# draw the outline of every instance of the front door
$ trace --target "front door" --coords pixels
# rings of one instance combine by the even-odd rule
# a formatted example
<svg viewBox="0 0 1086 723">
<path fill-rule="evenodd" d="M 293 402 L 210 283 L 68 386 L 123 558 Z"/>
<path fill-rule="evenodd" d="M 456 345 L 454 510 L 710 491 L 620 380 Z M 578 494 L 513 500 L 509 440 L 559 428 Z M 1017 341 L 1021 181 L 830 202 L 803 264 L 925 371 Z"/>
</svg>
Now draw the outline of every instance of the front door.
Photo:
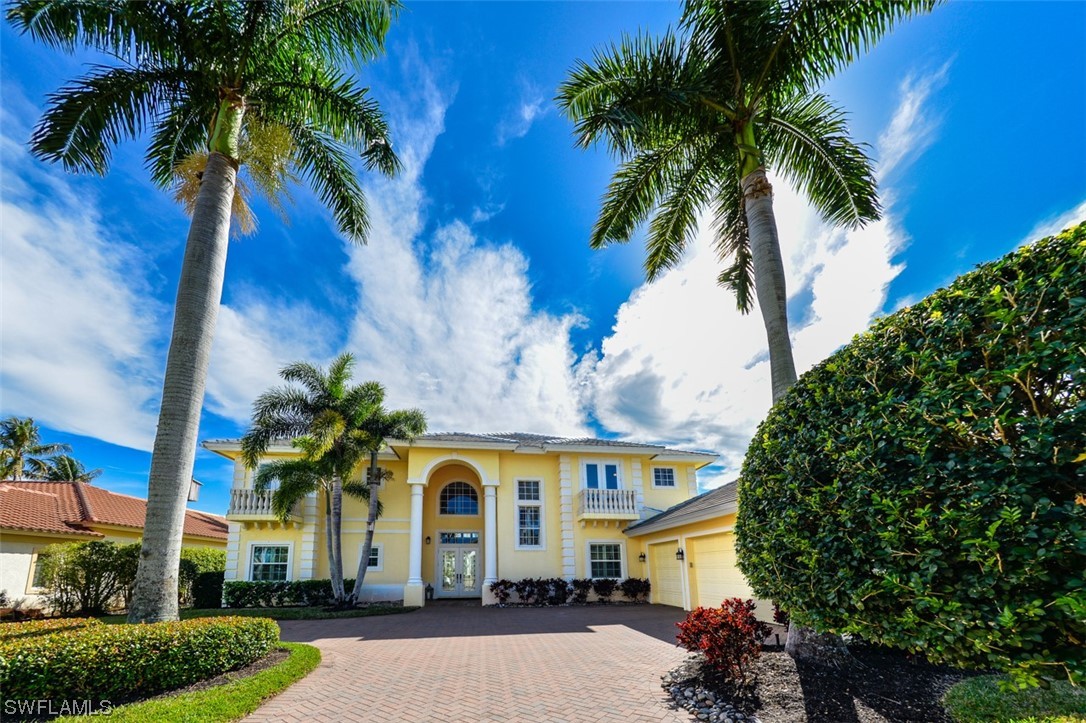
<svg viewBox="0 0 1086 723">
<path fill-rule="evenodd" d="M 481 593 L 481 579 L 480 575 L 478 533 L 440 533 L 442 543 L 438 548 L 437 566 L 439 579 L 437 594 L 442 597 L 479 597 Z"/>
</svg>

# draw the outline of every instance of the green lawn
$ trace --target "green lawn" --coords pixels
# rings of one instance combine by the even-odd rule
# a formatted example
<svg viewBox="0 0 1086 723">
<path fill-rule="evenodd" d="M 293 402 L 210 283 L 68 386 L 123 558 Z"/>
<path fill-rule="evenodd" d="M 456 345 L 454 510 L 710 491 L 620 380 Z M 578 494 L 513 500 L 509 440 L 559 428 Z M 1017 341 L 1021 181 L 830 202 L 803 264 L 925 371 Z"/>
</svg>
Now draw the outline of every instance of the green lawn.
<svg viewBox="0 0 1086 723">
<path fill-rule="evenodd" d="M 1005 692 L 998 687 L 999 676 L 983 676 L 965 680 L 952 687 L 945 695 L 944 702 L 949 713 L 959 723 L 976 723 L 996 721 L 1004 723 L 1080 723 L 1086 720 L 1086 688 L 1081 687 L 1075 688 L 1065 681 L 1055 683 L 1048 689 L 1033 689 Z"/>
<path fill-rule="evenodd" d="M 184 608 L 180 610 L 180 618 L 184 620 L 203 617 L 226 616 L 245 616 L 266 617 L 278 620 L 311 620 L 376 616 L 411 612 L 419 608 L 413 607 L 391 606 L 373 606 L 332 612 L 328 612 L 319 607 L 244 608 L 212 608 L 204 609 Z M 101 617 L 102 622 L 109 624 L 126 623 L 126 615 L 112 615 Z"/>
<path fill-rule="evenodd" d="M 311 645 L 282 642 L 278 644 L 290 652 L 289 657 L 277 665 L 253 675 L 211 689 L 122 706 L 114 709 L 108 716 L 69 716 L 55 719 L 55 723 L 92 723 L 106 719 L 119 723 L 145 723 L 150 720 L 159 723 L 224 723 L 241 719 L 259 707 L 262 702 L 282 691 L 317 667 L 321 659 L 320 651 Z"/>
</svg>

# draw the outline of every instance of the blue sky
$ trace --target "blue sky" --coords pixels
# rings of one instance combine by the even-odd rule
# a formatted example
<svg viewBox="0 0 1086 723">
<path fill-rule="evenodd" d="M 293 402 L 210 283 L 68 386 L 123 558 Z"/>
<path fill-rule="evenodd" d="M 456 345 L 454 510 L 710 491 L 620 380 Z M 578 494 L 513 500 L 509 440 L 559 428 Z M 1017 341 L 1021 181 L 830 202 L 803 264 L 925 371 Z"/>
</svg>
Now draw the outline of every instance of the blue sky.
<svg viewBox="0 0 1086 723">
<path fill-rule="evenodd" d="M 405 172 L 393 181 L 365 178 L 375 223 L 369 246 L 352 248 L 336 234 L 327 214 L 303 188 L 295 191 L 287 224 L 258 202 L 259 232 L 232 242 L 200 439 L 241 435 L 254 397 L 277 381 L 276 369 L 298 358 L 323 363 L 345 349 L 359 356 L 357 377 L 386 383 L 393 406 L 422 406 L 434 431 L 526 431 L 636 439 L 713 450 L 722 458 L 702 479 L 710 487 L 734 477 L 752 431 L 770 406 L 763 331 L 757 314 L 741 318 L 729 296 L 713 284 L 718 267 L 702 237 L 680 265 L 651 286 L 643 284 L 641 240 L 600 252 L 589 251 L 586 240 L 614 162 L 601 151 L 581 152 L 551 99 L 573 62 L 626 32 L 661 32 L 679 17 L 676 3 L 434 3 L 411 3 L 390 32 L 387 58 L 358 72 L 388 113 Z M 851 131 L 877 158 L 886 219 L 856 233 L 829 230 L 783 182 L 777 183 L 776 207 L 786 262 L 797 364 L 807 370 L 878 317 L 919 299 L 976 265 L 1086 215 L 1086 3 L 958 2 L 902 26 L 824 89 L 850 112 Z M 48 441 L 67 441 L 86 464 L 106 470 L 98 484 L 120 492 L 144 495 L 172 308 L 187 220 L 176 204 L 148 182 L 139 141 L 121 146 L 107 178 L 74 177 L 29 158 L 24 147 L 48 94 L 98 57 L 59 55 L 4 28 L 0 32 L 2 87 L 2 349 L 0 415 L 34 416 Z M 229 462 L 200 450 L 194 475 L 206 484 L 199 508 L 224 513 L 231 476 Z"/>
</svg>

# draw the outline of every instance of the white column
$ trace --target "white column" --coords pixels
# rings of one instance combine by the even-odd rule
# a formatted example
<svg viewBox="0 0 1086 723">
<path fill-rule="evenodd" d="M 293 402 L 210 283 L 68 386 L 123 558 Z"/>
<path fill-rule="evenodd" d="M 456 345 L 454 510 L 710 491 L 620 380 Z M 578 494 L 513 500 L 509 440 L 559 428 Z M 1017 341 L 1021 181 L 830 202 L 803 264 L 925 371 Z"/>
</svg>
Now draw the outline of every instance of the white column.
<svg viewBox="0 0 1086 723">
<path fill-rule="evenodd" d="M 409 540 L 409 567 L 408 578 L 404 591 L 404 606 L 423 606 L 425 602 L 425 595 L 424 584 L 421 576 L 422 560 L 423 504 L 423 496 L 424 484 L 414 482 L 411 486 L 411 498 Z"/>
<path fill-rule="evenodd" d="M 573 514 L 573 496 L 571 467 L 572 461 L 570 456 L 564 454 L 559 457 L 560 500 L 562 548 L 562 576 L 569 581 L 575 577 L 575 560 Z"/>
<path fill-rule="evenodd" d="M 485 570 L 483 584 L 485 588 L 497 580 L 497 532 L 496 527 L 497 513 L 496 490 L 494 486 L 488 485 L 484 487 L 485 499 L 484 515 L 485 519 L 484 537 L 485 541 L 484 566 Z"/>
</svg>

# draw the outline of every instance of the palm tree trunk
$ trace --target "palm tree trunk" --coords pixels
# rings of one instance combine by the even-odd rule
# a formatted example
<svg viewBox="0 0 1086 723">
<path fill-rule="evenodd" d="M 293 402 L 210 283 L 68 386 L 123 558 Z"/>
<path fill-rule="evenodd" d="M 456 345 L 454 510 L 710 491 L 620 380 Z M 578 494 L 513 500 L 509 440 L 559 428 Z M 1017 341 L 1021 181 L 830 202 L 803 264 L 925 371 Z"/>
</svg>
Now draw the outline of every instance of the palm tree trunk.
<svg viewBox="0 0 1086 723">
<path fill-rule="evenodd" d="M 190 226 L 176 300 L 175 317 L 163 385 L 162 402 L 151 465 L 144 536 L 128 621 L 149 622 L 178 619 L 178 572 L 185 510 L 191 479 L 211 349 L 222 292 L 232 207 L 238 167 L 229 157 L 213 152 L 209 157 Z"/>
<path fill-rule="evenodd" d="M 334 571 L 339 563 L 336 558 L 336 549 L 334 543 L 331 508 L 331 486 L 325 488 L 325 534 L 330 574 L 331 584 L 333 592 L 333 597 L 335 596 Z"/>
<path fill-rule="evenodd" d="M 772 188 L 766 177 L 765 169 L 760 167 L 743 177 L 741 182 L 744 198 L 754 272 L 756 293 L 768 340 L 770 358 L 773 402 L 777 402 L 797 380 L 788 326 L 786 283 L 772 200 Z M 840 635 L 820 632 L 791 623 L 784 650 L 795 659 L 839 665 L 847 663 L 851 658 Z"/>
<path fill-rule="evenodd" d="M 378 483 L 377 450 L 370 453 L 368 514 L 365 539 L 351 599 L 356 602 L 360 597 L 364 579 L 368 568 L 368 563 L 374 535 L 378 509 Z"/>
<path fill-rule="evenodd" d="M 758 168 L 741 179 L 754 271 L 756 293 L 766 332 L 769 346 L 773 402 L 778 401 L 797 379 L 788 326 L 786 283 L 772 201 L 772 188 L 766 177 L 764 168 Z"/>
<path fill-rule="evenodd" d="M 331 569 L 331 579 L 336 606 L 343 605 L 345 597 L 342 558 L 342 538 L 341 533 L 342 511 L 342 478 L 337 474 L 333 479 L 332 491 L 331 512 L 332 543 L 334 548 L 334 563 Z"/>
</svg>

